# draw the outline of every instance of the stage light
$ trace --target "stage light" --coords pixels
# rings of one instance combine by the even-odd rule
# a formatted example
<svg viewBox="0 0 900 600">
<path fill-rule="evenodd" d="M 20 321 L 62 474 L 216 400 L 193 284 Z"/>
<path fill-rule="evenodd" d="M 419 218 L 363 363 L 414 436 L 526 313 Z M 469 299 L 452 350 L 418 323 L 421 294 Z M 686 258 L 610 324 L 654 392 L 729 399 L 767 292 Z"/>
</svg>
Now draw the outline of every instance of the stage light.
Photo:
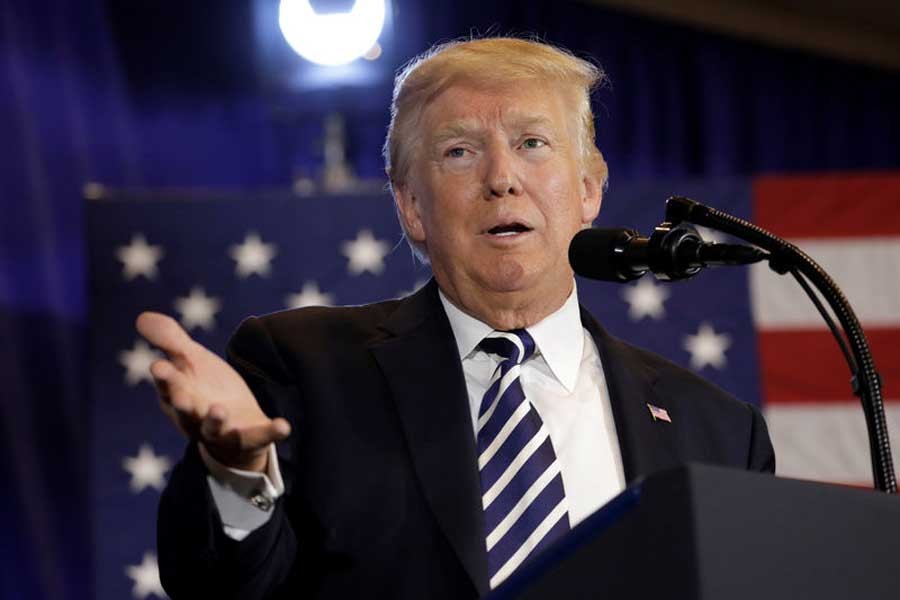
<svg viewBox="0 0 900 600">
<path fill-rule="evenodd" d="M 279 11 L 279 24 L 283 35 L 292 48 L 300 55 L 308 60 L 323 65 L 334 66 L 347 64 L 367 53 L 376 43 L 384 25 L 385 15 L 385 0 L 357 0 L 349 12 L 318 14 L 307 0 L 281 0 Z"/>
</svg>

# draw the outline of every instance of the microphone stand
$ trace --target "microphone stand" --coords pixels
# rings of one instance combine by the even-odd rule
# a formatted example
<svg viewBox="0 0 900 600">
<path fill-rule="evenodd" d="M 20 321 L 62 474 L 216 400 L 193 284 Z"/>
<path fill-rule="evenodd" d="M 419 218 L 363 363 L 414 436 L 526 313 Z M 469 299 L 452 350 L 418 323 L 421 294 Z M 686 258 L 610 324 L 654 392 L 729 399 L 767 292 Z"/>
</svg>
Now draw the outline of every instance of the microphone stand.
<svg viewBox="0 0 900 600">
<path fill-rule="evenodd" d="M 794 245 L 747 221 L 683 197 L 672 196 L 666 202 L 666 221 L 674 225 L 686 222 L 724 232 L 748 242 L 769 252 L 768 261 L 771 269 L 781 275 L 791 273 L 808 294 L 828 324 L 839 343 L 852 372 L 851 383 L 853 393 L 860 398 L 867 427 L 875 488 L 891 495 L 898 491 L 893 467 L 883 402 L 880 377 L 876 370 L 868 343 L 860 323 L 841 290 L 821 266 Z M 839 321 L 850 347 L 849 352 L 834 324 L 805 280 L 812 283 L 829 305 Z"/>
</svg>

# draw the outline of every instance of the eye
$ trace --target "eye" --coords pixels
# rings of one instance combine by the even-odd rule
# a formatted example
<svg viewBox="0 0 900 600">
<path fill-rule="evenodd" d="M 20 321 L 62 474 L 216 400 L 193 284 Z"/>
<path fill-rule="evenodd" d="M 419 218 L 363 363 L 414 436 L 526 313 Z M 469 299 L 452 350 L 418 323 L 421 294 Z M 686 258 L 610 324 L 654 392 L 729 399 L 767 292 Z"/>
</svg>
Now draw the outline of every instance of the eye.
<svg viewBox="0 0 900 600">
<path fill-rule="evenodd" d="M 465 148 L 459 147 L 453 147 L 446 152 L 446 156 L 452 158 L 463 158 L 466 152 Z"/>
<path fill-rule="evenodd" d="M 546 146 L 546 142 L 538 138 L 531 137 L 524 140 L 521 146 L 526 149 L 537 149 Z"/>
</svg>

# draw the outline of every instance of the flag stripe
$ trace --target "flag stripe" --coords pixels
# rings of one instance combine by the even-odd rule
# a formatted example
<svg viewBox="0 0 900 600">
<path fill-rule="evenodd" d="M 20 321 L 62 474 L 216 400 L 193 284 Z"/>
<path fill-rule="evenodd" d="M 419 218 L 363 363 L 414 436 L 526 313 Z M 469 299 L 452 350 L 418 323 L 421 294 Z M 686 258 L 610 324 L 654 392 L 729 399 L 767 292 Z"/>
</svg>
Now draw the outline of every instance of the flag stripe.
<svg viewBox="0 0 900 600">
<path fill-rule="evenodd" d="M 819 263 L 841 288 L 864 327 L 886 395 L 885 408 L 890 432 L 894 434 L 894 462 L 898 460 L 896 443 L 900 418 L 900 366 L 896 350 L 900 345 L 900 189 L 900 173 L 859 173 L 757 178 L 754 182 L 753 221 L 789 240 Z M 823 320 L 792 276 L 776 276 L 765 264 L 751 267 L 750 286 L 753 313 L 757 329 L 762 391 L 766 415 L 777 458 L 778 475 L 872 487 L 871 462 L 864 415 L 858 399 L 852 393 L 849 369 Z"/>
<path fill-rule="evenodd" d="M 872 173 L 836 174 L 832 173 L 789 177 L 769 176 L 759 177 L 754 180 L 754 223 L 785 238 L 820 237 L 834 238 L 868 236 L 900 236 L 900 220 L 894 218 L 900 198 L 900 174 Z"/>
<path fill-rule="evenodd" d="M 864 240 L 848 240 L 796 239 L 790 240 L 821 265 L 843 291 L 858 317 L 866 325 L 900 327 L 900 237 L 884 238 Z M 790 276 L 780 276 L 769 269 L 767 264 L 761 263 L 751 267 L 751 293 L 753 313 L 757 326 L 762 329 L 811 327 L 825 328 L 824 322 L 797 282 Z"/>
<path fill-rule="evenodd" d="M 774 404 L 812 402 L 816 403 L 845 402 L 853 398 L 850 382 L 850 370 L 829 330 L 781 330 L 760 332 L 758 336 L 760 363 L 763 374 L 763 395 L 767 406 Z M 876 366 L 881 376 L 884 393 L 900 397 L 900 363 L 896 356 L 896 348 L 900 347 L 900 328 L 883 329 L 877 328 L 867 328 L 866 334 Z"/>
<path fill-rule="evenodd" d="M 768 404 L 765 413 L 777 458 L 777 473 L 781 476 L 872 486 L 870 455 L 863 412 L 857 401 L 845 403 Z M 895 465 L 900 464 L 900 454 L 897 442 L 900 438 L 900 400 L 886 402 L 885 411 L 889 431 L 893 440 L 892 457 Z"/>
</svg>

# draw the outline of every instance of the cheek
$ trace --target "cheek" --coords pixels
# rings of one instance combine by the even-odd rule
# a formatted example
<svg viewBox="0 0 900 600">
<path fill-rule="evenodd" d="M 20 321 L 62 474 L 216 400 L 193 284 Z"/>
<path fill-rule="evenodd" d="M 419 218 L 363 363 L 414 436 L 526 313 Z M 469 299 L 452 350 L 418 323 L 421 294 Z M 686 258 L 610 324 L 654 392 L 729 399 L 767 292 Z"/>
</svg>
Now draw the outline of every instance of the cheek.
<svg viewBox="0 0 900 600">
<path fill-rule="evenodd" d="M 556 174 L 550 176 L 545 180 L 539 197 L 542 203 L 541 210 L 547 222 L 552 228 L 553 233 L 564 235 L 574 234 L 581 226 L 582 212 L 581 208 L 580 191 L 577 181 L 563 175 Z"/>
<path fill-rule="evenodd" d="M 475 212 L 479 205 L 477 191 L 463 181 L 455 181 L 451 177 L 437 183 L 429 186 L 430 201 L 423 219 L 431 236 L 436 237 L 448 238 L 461 235 L 461 231 L 466 231 L 477 216 Z"/>
<path fill-rule="evenodd" d="M 467 216 L 461 209 L 461 205 L 457 200 L 443 196 L 436 199 L 430 210 L 424 215 L 423 224 L 425 230 L 426 244 L 431 254 L 447 255 L 451 256 L 464 248 L 467 241 L 466 233 L 469 229 L 467 225 Z"/>
</svg>

